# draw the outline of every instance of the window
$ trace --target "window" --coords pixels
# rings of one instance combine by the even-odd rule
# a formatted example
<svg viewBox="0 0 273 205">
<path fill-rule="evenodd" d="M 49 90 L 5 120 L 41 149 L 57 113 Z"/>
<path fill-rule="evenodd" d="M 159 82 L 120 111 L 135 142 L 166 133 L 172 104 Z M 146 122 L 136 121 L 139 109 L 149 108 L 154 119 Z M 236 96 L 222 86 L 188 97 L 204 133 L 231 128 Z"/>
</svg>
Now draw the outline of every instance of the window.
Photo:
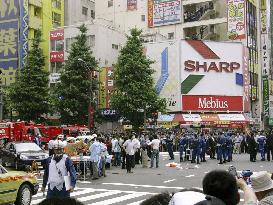
<svg viewBox="0 0 273 205">
<path fill-rule="evenodd" d="M 61 9 L 61 0 L 52 0 L 52 4 L 53 8 L 60 9 Z"/>
<path fill-rule="evenodd" d="M 82 14 L 86 16 L 87 16 L 88 12 L 88 8 L 87 8 L 83 6 L 82 9 Z"/>
<path fill-rule="evenodd" d="M 168 33 L 168 39 L 174 39 L 174 32 L 170 32 L 172 33 Z"/>
<path fill-rule="evenodd" d="M 113 5 L 113 0 L 109 0 L 108 3 L 108 7 L 112 7 Z"/>
<path fill-rule="evenodd" d="M 112 44 L 112 49 L 118 50 L 118 45 L 114 44 Z"/>
<path fill-rule="evenodd" d="M 38 7 L 34 7 L 34 16 L 39 17 L 40 17 L 41 11 L 42 10 Z"/>
<path fill-rule="evenodd" d="M 91 18 L 95 19 L 95 11 L 93 10 L 91 10 Z"/>
<path fill-rule="evenodd" d="M 145 15 L 141 15 L 141 21 L 145 22 Z"/>
<path fill-rule="evenodd" d="M 95 35 L 91 35 L 87 36 L 87 45 L 91 46 L 89 47 L 94 47 L 95 45 Z"/>
<path fill-rule="evenodd" d="M 55 13 L 57 12 L 52 12 L 52 21 L 53 27 L 60 27 L 61 25 L 61 14 Z"/>
<path fill-rule="evenodd" d="M 69 51 L 72 45 L 76 40 L 75 38 L 66 38 L 65 42 L 66 40 L 66 48 L 65 46 L 66 51 Z"/>
<path fill-rule="evenodd" d="M 55 41 L 51 41 L 50 45 L 51 43 L 51 51 L 56 51 L 56 46 Z"/>
<path fill-rule="evenodd" d="M 62 69 L 63 63 L 61 62 L 51 62 L 50 67 L 50 73 L 60 73 Z"/>
</svg>

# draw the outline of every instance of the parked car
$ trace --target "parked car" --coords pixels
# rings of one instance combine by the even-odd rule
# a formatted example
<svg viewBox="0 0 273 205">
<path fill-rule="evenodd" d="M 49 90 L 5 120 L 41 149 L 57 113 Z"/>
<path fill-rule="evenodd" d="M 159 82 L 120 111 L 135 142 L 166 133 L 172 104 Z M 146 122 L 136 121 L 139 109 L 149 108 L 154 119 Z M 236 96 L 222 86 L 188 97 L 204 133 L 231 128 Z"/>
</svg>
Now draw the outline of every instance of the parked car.
<svg viewBox="0 0 273 205">
<path fill-rule="evenodd" d="M 34 175 L 28 174 L 24 172 L 14 171 L 8 171 L 3 167 L 0 164 L 0 204 L 5 204 L 26 205 L 30 205 L 31 203 L 32 196 L 36 194 L 38 192 L 39 186 L 37 179 Z"/>
<path fill-rule="evenodd" d="M 0 154 L 0 158 L 2 158 L 2 165 L 4 166 L 8 166 L 15 167 L 16 170 L 23 169 L 24 169 L 28 166 L 31 166 L 33 161 L 35 160 L 37 162 L 38 166 L 44 166 L 46 162 L 46 160 L 49 156 L 47 153 L 36 144 L 32 142 L 9 142 L 4 148 Z"/>
</svg>

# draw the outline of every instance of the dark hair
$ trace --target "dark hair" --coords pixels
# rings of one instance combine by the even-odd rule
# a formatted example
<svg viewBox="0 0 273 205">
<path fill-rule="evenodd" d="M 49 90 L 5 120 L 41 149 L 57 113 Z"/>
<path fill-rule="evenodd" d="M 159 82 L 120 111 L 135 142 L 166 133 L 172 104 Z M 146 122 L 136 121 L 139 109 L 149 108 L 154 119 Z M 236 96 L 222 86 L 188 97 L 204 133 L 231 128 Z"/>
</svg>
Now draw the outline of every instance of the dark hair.
<svg viewBox="0 0 273 205">
<path fill-rule="evenodd" d="M 155 133 L 153 136 L 153 139 L 158 139 L 157 135 Z"/>
<path fill-rule="evenodd" d="M 151 197 L 142 202 L 140 205 L 168 205 L 171 198 L 170 194 L 168 192 L 164 192 L 159 194 L 158 194 Z"/>
<path fill-rule="evenodd" d="M 40 201 L 39 205 L 59 205 L 63 204 L 68 205 L 82 205 L 84 204 L 80 202 L 73 198 L 53 198 L 49 199 L 44 199 L 41 203 Z"/>
<path fill-rule="evenodd" d="M 204 178 L 202 183 L 203 185 L 203 191 L 205 194 L 213 196 L 218 198 L 222 200 L 225 204 L 230 205 L 235 205 L 239 203 L 240 197 L 238 191 L 237 183 L 235 177 L 226 171 L 224 170 L 216 170 L 209 172 Z"/>
</svg>

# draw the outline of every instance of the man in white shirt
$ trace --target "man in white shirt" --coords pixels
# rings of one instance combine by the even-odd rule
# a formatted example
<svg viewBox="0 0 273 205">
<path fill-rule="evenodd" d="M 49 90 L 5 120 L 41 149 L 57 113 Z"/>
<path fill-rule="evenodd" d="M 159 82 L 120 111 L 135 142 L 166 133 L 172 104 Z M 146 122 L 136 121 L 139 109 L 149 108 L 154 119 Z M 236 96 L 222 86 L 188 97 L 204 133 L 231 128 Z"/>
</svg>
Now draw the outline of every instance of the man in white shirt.
<svg viewBox="0 0 273 205">
<path fill-rule="evenodd" d="M 130 135 L 128 141 L 127 139 L 123 145 L 124 148 L 126 152 L 126 165 L 127 173 L 134 173 L 131 171 L 132 167 L 132 163 L 134 158 L 135 150 L 135 144 L 132 140 L 132 135 Z"/>
<path fill-rule="evenodd" d="M 156 168 L 160 167 L 159 166 L 159 151 L 160 141 L 157 136 L 158 135 L 154 135 L 153 137 L 154 139 L 147 145 L 150 145 L 152 148 L 151 164 L 150 168 L 153 168 L 154 160 L 155 157 L 156 159 Z"/>
<path fill-rule="evenodd" d="M 134 133 L 132 141 L 134 144 L 134 150 L 135 148 L 134 153 L 135 151 L 132 163 L 132 168 L 136 167 L 135 166 L 135 164 L 139 164 L 140 158 L 140 142 L 139 140 L 135 135 Z"/>
</svg>

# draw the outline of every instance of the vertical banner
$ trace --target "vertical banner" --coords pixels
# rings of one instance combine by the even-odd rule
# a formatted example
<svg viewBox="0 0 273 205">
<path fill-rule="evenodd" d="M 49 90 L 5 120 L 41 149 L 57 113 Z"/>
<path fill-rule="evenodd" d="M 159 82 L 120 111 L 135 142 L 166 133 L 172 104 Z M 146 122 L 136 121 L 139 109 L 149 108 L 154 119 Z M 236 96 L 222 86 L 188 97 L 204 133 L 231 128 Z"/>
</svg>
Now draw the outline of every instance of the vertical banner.
<svg viewBox="0 0 273 205">
<path fill-rule="evenodd" d="M 182 19 L 182 14 L 181 9 L 182 7 L 181 0 L 148 0 L 148 27 L 151 27 L 160 26 L 173 24 L 180 23 Z"/>
<path fill-rule="evenodd" d="M 8 85 L 15 81 L 15 74 L 18 67 L 18 45 L 19 37 L 18 28 L 19 24 L 18 20 L 19 16 L 19 0 L 1 0 L 0 9 L 0 69 L 2 70 L 4 79 L 2 79 L 4 84 Z"/>
<path fill-rule="evenodd" d="M 245 39 L 246 35 L 245 16 L 245 0 L 228 0 L 227 3 L 227 22 L 228 34 L 228 38 L 232 40 L 243 39 Z"/>
<path fill-rule="evenodd" d="M 263 80 L 263 107 L 264 117 L 269 117 L 269 83 L 267 77 L 264 77 Z"/>
<path fill-rule="evenodd" d="M 243 77 L 244 95 L 244 112 L 246 112 L 250 111 L 250 93 L 249 93 L 250 91 L 249 84 L 250 86 L 249 69 L 249 56 L 248 49 L 247 47 L 243 47 Z"/>
<path fill-rule="evenodd" d="M 106 68 L 101 68 L 101 70 L 99 74 L 100 87 L 99 88 L 99 107 L 98 105 L 99 109 L 107 108 L 106 107 Z"/>
<path fill-rule="evenodd" d="M 130 11 L 137 10 L 137 0 L 127 0 L 127 10 Z"/>
<path fill-rule="evenodd" d="M 28 46 L 28 24 L 29 20 L 28 11 L 28 0 L 20 0 L 20 64 L 19 62 L 20 68 L 23 68 L 25 66 L 27 58 Z"/>
<path fill-rule="evenodd" d="M 106 78 L 107 82 L 106 87 L 107 88 L 106 91 L 107 89 L 106 96 L 106 108 L 110 108 L 110 103 L 111 105 L 110 99 L 111 101 L 111 95 L 113 90 L 114 82 L 112 76 L 113 78 L 113 72 L 112 67 L 107 67 L 106 70 L 107 73 Z"/>
</svg>

